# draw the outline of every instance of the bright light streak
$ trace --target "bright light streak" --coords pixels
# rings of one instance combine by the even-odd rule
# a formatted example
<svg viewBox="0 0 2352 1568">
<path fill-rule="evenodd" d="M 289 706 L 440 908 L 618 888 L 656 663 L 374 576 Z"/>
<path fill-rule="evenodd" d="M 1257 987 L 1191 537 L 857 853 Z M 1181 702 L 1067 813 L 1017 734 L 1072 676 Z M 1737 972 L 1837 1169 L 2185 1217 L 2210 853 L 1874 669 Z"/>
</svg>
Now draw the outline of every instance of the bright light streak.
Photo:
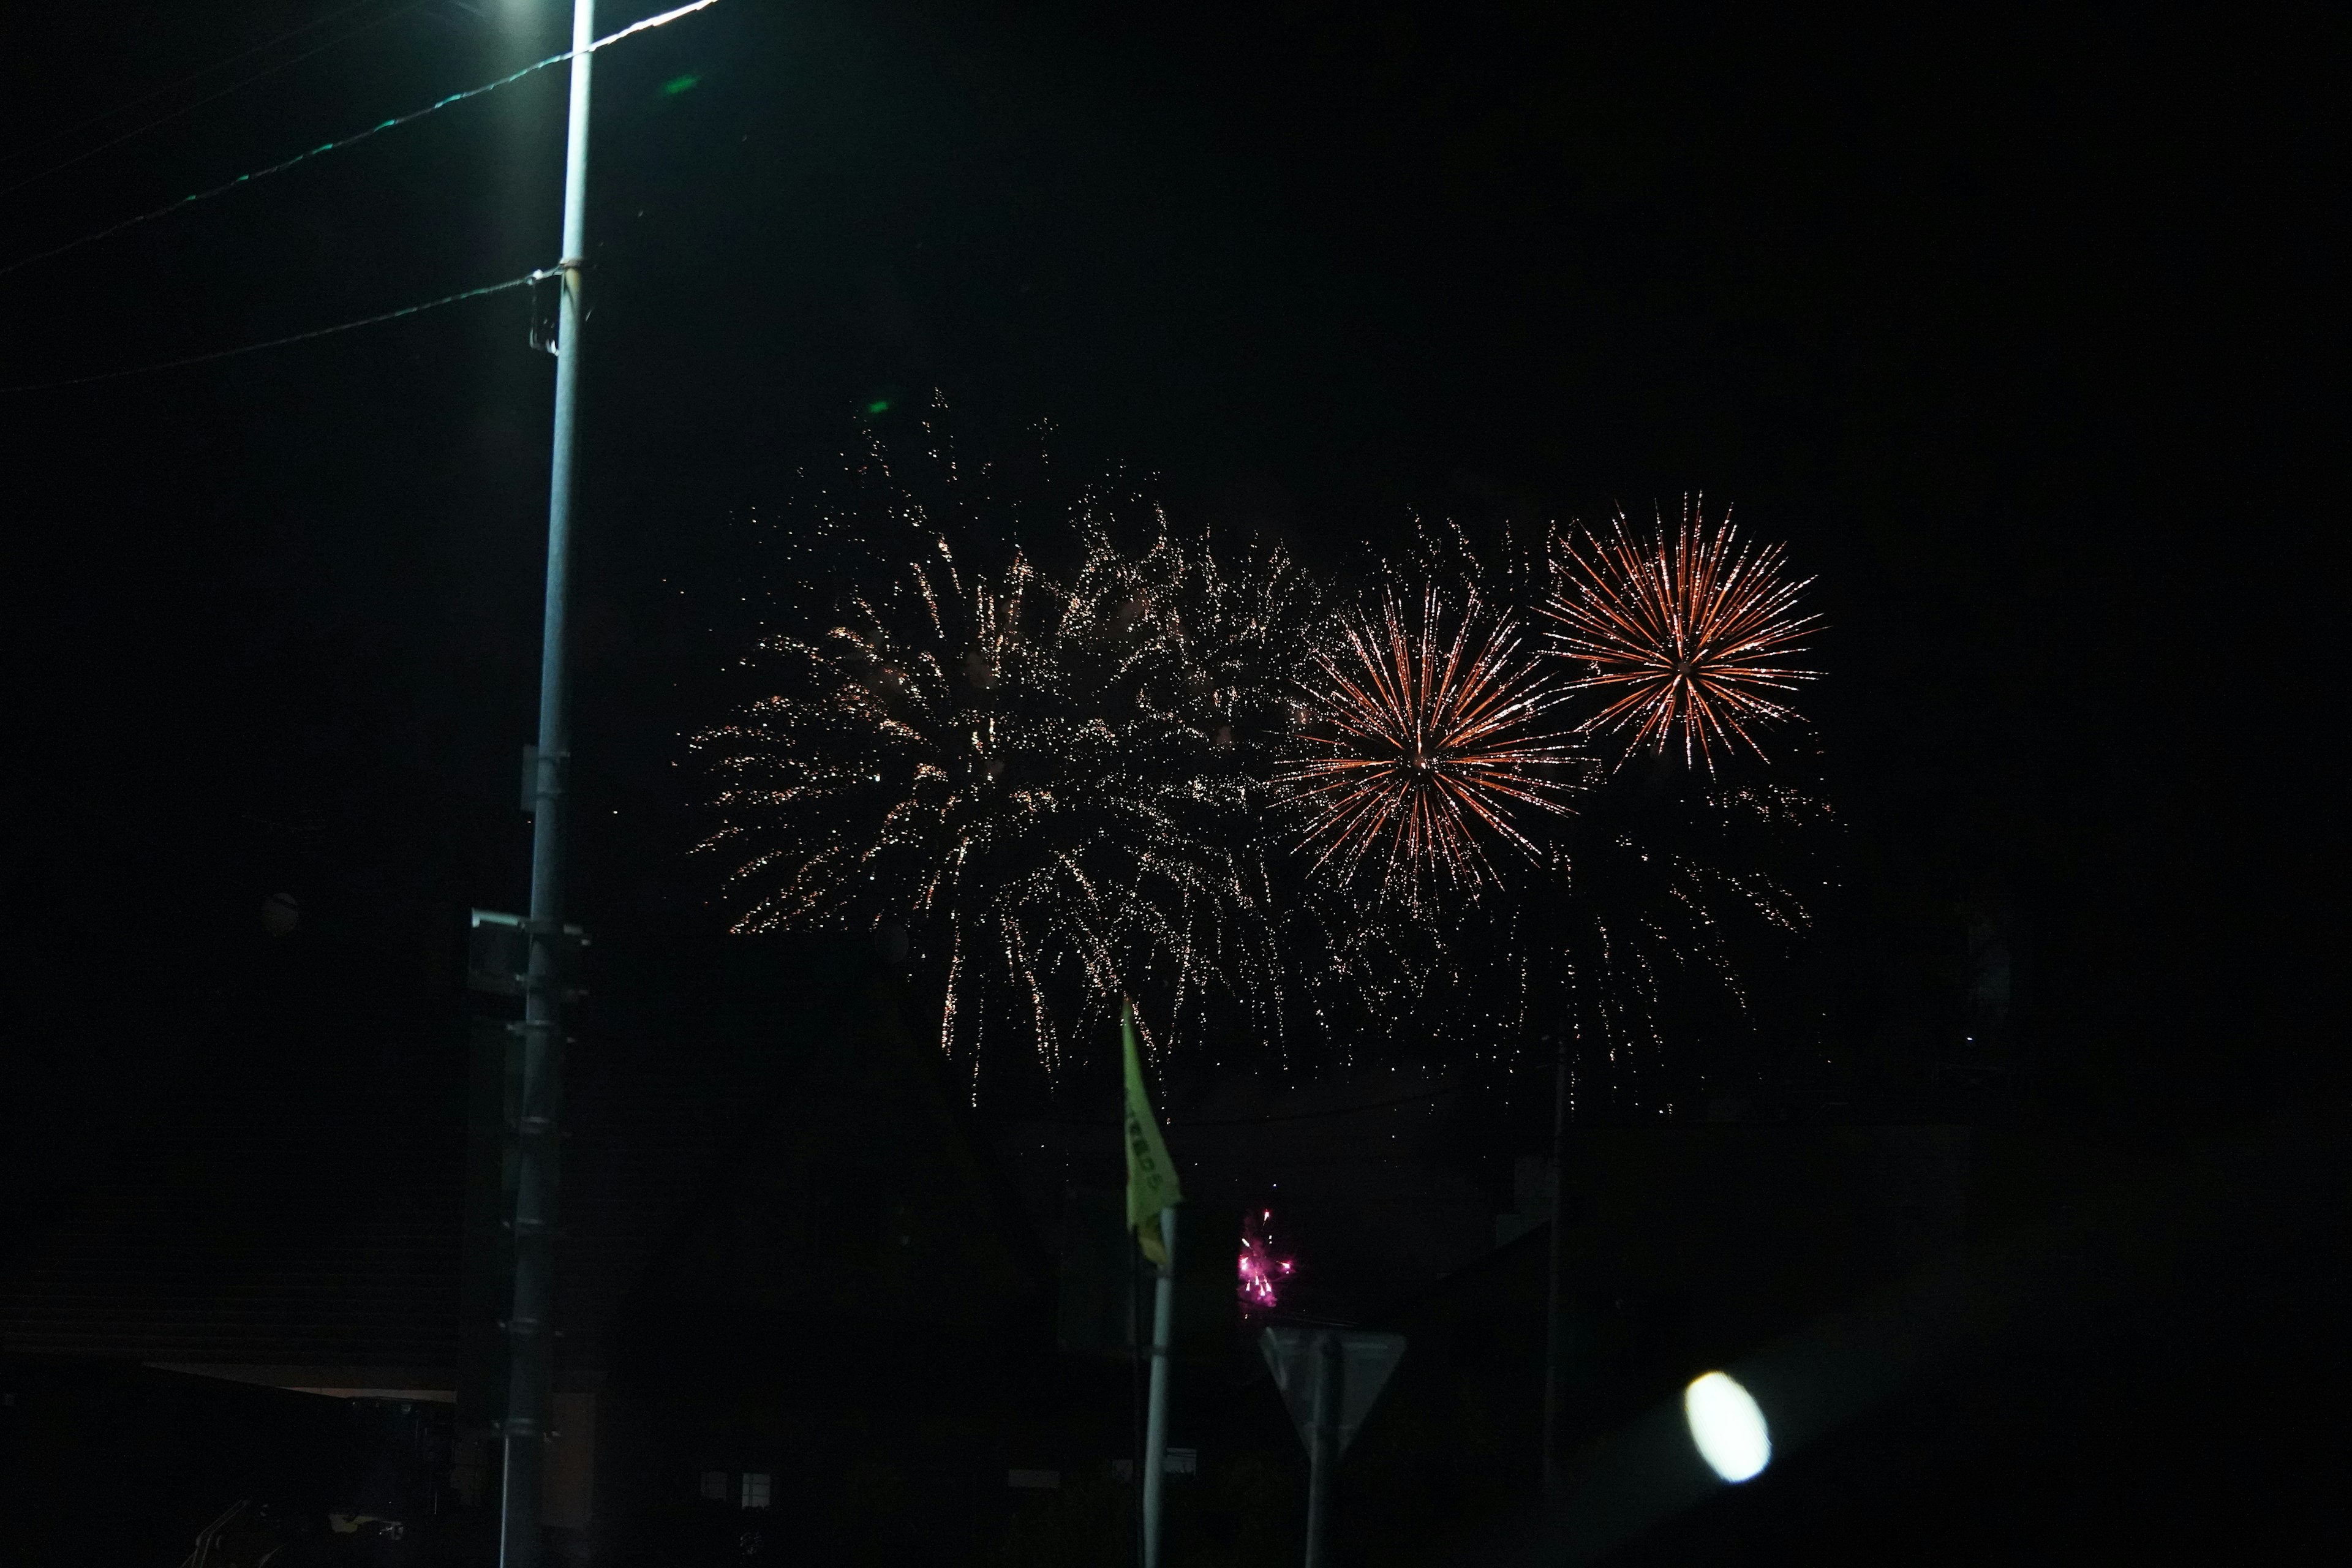
<svg viewBox="0 0 2352 1568">
<path fill-rule="evenodd" d="M 1685 1416 L 1695 1446 L 1711 1468 L 1727 1482 L 1742 1483 L 1760 1473 L 1770 1461 L 1771 1446 L 1766 1419 L 1753 1398 L 1742 1385 L 1722 1372 L 1710 1372 L 1690 1383 L 1685 1395 Z"/>
</svg>

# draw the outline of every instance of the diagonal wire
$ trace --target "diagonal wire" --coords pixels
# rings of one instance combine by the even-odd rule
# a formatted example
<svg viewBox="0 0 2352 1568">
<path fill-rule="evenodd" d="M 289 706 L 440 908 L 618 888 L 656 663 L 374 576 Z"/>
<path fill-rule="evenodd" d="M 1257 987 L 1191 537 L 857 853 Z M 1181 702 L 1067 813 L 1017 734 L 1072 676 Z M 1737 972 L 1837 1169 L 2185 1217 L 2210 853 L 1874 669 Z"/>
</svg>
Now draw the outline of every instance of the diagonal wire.
<svg viewBox="0 0 2352 1568">
<path fill-rule="evenodd" d="M 575 51 L 568 50 L 533 63 L 482 86 L 451 94 L 419 110 L 394 117 L 346 137 L 326 142 L 276 163 L 180 198 L 170 204 L 0 266 L 0 276 L 110 237 L 352 145 L 456 104 L 502 88 L 538 71 L 572 59 L 575 54 L 592 54 L 635 34 L 655 28 L 717 4 L 719 0 L 692 0 L 688 4 L 641 20 Z"/>
<path fill-rule="evenodd" d="M 143 104 L 296 38 L 374 4 L 379 0 L 357 0 L 347 5 L 128 100 L 26 142 L 0 155 L 0 163 L 12 162 L 28 153 Z"/>
<path fill-rule="evenodd" d="M 203 98 L 174 110 L 0 189 L 0 196 L 5 196 L 209 104 L 237 92 L 244 88 L 359 37 L 380 25 L 417 9 L 426 0 L 414 0 L 363 23 L 346 33 L 238 80 Z"/>
<path fill-rule="evenodd" d="M 362 319 L 240 346 L 108 372 L 39 383 L 0 385 L 0 394 L 39 392 L 83 385 L 244 355 L 332 335 L 417 314 L 466 300 L 509 290 L 560 274 L 561 268 L 541 268 L 523 276 Z"/>
</svg>

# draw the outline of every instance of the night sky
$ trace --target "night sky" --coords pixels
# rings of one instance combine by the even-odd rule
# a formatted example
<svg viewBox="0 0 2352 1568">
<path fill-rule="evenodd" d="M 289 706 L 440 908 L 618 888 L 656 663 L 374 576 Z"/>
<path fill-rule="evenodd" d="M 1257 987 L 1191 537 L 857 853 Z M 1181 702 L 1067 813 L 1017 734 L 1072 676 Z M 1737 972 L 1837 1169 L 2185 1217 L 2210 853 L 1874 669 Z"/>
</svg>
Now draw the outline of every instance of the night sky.
<svg viewBox="0 0 2352 1568">
<path fill-rule="evenodd" d="M 1600 519 L 1702 489 L 1818 575 L 1827 787 L 1852 826 L 1837 960 L 1846 1036 L 1866 1048 L 1931 991 L 1968 898 L 2010 909 L 2021 942 L 2020 1040 L 2057 1113 L 2131 1131 L 2252 1117 L 2312 1092 L 2339 836 L 2328 537 L 2343 491 L 2311 458 L 2341 443 L 2340 312 L 2318 298 L 2341 255 L 2321 242 L 2322 83 L 2343 58 L 2340 15 L 1855 14 L 1309 4 L 1179 8 L 728 0 L 606 54 L 598 62 L 578 668 L 579 916 L 614 942 L 662 919 L 709 924 L 680 737 L 719 715 L 719 667 L 739 650 L 742 520 L 853 444 L 861 406 L 946 393 L 978 441 L 1052 419 L 1069 463 L 1153 472 L 1180 517 L 1276 530 L 1320 562 L 1427 516 Z M 515 776 L 534 713 L 551 363 L 526 348 L 524 297 L 512 293 L 328 341 L 77 389 L 5 395 L 7 611 L 15 1087 L 68 1109 L 104 1090 L 119 996 L 207 966 L 209 931 L 286 886 L 323 930 L 434 931 L 468 903 L 519 907 L 529 846 Z M 226 198 L 0 279 L 0 384 L 80 376 L 321 326 L 507 278 L 555 259 L 564 73 L 558 69 Z M 518 0 L 383 2 L 86 130 L 71 128 L 330 8 L 238 2 L 17 10 L 0 32 L 0 185 L 11 185 L 241 75 L 373 22 L 351 41 L 5 195 L 5 262 L 561 48 L 564 6 Z"/>
</svg>

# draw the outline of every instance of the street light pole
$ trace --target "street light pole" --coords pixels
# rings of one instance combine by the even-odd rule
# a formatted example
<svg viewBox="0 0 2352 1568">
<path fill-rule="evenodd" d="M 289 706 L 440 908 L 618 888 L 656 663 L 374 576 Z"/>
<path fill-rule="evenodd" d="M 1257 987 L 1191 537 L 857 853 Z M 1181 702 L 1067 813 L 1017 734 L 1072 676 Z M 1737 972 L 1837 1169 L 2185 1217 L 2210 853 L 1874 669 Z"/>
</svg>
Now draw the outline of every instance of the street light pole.
<svg viewBox="0 0 2352 1568">
<path fill-rule="evenodd" d="M 562 872 L 569 753 L 566 638 L 582 331 L 593 0 L 574 0 L 562 248 L 560 302 L 537 753 L 533 788 L 534 825 L 520 1094 L 514 1133 L 518 1158 L 513 1216 L 514 1288 L 509 1321 L 509 1374 L 504 1436 L 500 1568 L 536 1568 L 541 1557 L 541 1488 L 551 1400 L 552 1289 L 562 1036 L 564 888 Z"/>
</svg>

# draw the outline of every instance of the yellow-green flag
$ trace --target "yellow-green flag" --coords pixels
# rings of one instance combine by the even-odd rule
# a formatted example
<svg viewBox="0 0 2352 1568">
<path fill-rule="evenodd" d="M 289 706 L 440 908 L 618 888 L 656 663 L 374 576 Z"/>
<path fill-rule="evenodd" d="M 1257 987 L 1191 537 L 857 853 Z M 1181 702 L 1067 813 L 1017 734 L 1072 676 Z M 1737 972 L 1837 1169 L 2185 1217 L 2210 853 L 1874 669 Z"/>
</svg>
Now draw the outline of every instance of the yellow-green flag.
<svg viewBox="0 0 2352 1568">
<path fill-rule="evenodd" d="M 1130 1003 L 1123 1006 L 1121 1023 L 1124 1040 L 1125 1133 L 1128 1174 L 1127 1222 L 1137 1233 L 1141 1252 L 1156 1266 L 1165 1269 L 1168 1262 L 1157 1219 L 1162 1210 L 1181 1202 L 1181 1187 L 1147 1096 L 1136 1039 Z"/>
</svg>

